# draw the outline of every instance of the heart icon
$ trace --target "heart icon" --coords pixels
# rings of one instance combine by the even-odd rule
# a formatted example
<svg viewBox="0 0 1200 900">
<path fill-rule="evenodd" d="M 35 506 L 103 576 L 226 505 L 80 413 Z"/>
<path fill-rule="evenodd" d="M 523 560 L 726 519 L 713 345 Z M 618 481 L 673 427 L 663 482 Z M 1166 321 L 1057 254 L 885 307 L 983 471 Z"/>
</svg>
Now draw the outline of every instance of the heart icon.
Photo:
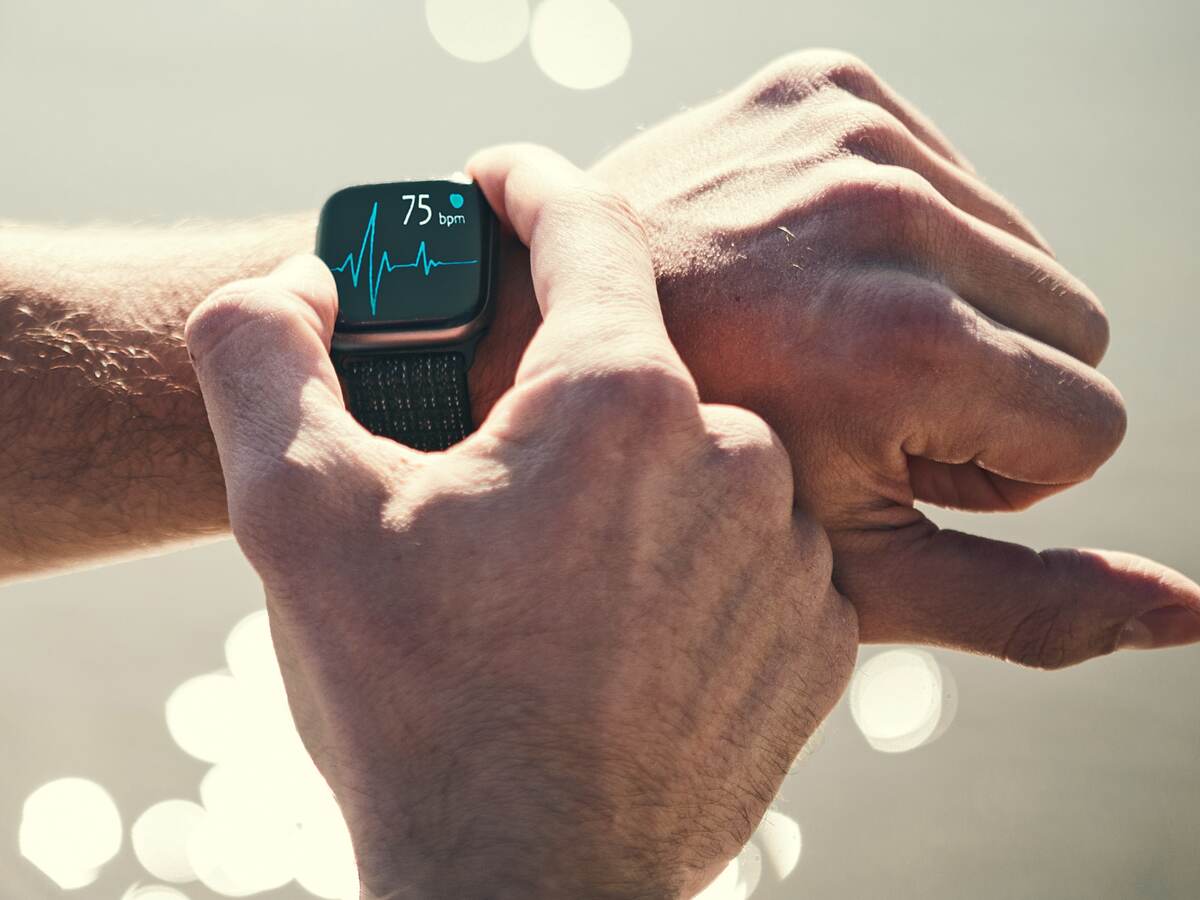
<svg viewBox="0 0 1200 900">
<path fill-rule="evenodd" d="M 464 197 L 459 193 L 451 193 L 449 196 L 449 201 L 452 207 L 456 209 L 461 209 L 464 204 Z"/>
</svg>

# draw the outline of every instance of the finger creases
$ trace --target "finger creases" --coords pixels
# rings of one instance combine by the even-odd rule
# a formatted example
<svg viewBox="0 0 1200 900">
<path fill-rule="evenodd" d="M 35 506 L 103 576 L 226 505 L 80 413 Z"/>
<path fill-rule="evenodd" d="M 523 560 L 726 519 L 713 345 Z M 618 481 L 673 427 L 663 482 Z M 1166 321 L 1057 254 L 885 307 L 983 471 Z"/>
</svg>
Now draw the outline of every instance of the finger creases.
<svg viewBox="0 0 1200 900">
<path fill-rule="evenodd" d="M 1009 482 L 1058 487 L 1085 480 L 1117 449 L 1125 433 L 1126 417 L 1121 395 L 1102 374 L 1065 353 L 987 319 L 948 288 L 915 275 L 887 270 L 870 270 L 833 286 L 843 301 L 860 303 L 871 310 L 870 320 L 850 336 L 851 360 L 861 386 L 854 400 L 870 410 L 879 440 L 890 444 L 895 454 L 888 476 L 910 476 L 916 497 L 974 509 L 1017 508 L 1039 498 Z M 917 457 L 958 468 L 947 470 L 910 461 Z M 971 480 L 968 467 L 983 471 Z"/>
<path fill-rule="evenodd" d="M 904 642 L 928 644 L 989 655 L 1033 667 L 1053 670 L 1125 648 L 1165 647 L 1200 641 L 1200 587 L 1179 573 L 1149 559 L 1126 553 L 1086 549 L 1057 549 L 1038 552 L 1026 547 L 942 529 L 923 519 L 905 529 L 832 535 L 837 563 L 835 579 L 858 611 L 862 639 L 866 642 Z"/>
</svg>

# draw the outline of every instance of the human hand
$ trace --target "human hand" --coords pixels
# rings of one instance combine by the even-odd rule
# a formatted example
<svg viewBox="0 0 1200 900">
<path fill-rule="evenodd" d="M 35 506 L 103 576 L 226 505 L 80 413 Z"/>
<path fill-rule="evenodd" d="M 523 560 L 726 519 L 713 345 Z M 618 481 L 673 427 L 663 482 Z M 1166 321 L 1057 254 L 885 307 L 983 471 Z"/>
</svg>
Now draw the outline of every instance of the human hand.
<svg viewBox="0 0 1200 900">
<path fill-rule="evenodd" d="M 1030 223 L 983 182 L 932 125 L 858 60 L 841 53 L 815 50 L 778 61 L 731 93 L 641 134 L 600 162 L 595 171 L 627 196 L 648 225 L 666 323 L 705 400 L 737 404 L 759 413 L 775 428 L 794 461 L 798 498 L 827 528 L 835 556 L 834 581 L 857 608 L 863 640 L 927 643 L 980 652 L 1039 667 L 1059 667 L 1127 646 L 1163 646 L 1200 640 L 1200 588 L 1172 571 L 1135 556 L 1094 551 L 1054 550 L 1043 552 L 939 529 L 914 508 L 914 500 L 977 511 L 1017 510 L 1089 477 L 1117 448 L 1127 424 L 1122 399 L 1096 368 L 1109 340 L 1106 318 L 1096 298 L 1053 255 Z"/>
<path fill-rule="evenodd" d="M 516 381 L 477 434 L 445 453 L 424 455 L 367 433 L 346 413 L 328 352 L 336 305 L 334 281 L 315 258 L 297 258 L 267 277 L 221 288 L 193 313 L 186 332 L 226 476 L 232 529 L 266 586 L 272 631 L 299 732 L 338 797 L 350 827 L 367 897 L 680 897 L 704 885 L 749 837 L 799 749 L 841 694 L 857 649 L 854 613 L 831 586 L 829 547 L 818 525 L 792 507 L 792 466 L 767 425 L 743 409 L 698 403 L 694 382 L 666 337 L 642 226 L 620 200 L 546 151 L 490 151 L 475 162 L 492 205 L 531 248 L 533 280 L 545 320 L 522 360 Z"/>
</svg>

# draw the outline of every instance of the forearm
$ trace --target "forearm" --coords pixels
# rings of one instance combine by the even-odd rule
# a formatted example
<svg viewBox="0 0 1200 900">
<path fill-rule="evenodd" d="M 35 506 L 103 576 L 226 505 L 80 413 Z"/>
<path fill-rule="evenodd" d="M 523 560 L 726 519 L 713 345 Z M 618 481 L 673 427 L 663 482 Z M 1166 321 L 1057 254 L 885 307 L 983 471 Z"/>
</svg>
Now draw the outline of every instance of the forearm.
<svg viewBox="0 0 1200 900">
<path fill-rule="evenodd" d="M 289 255 L 312 248 L 316 216 L 302 214 L 243 223 L 183 225 L 168 229 L 120 228 L 55 229 L 0 225 L 0 511 L 0 581 L 225 534 L 227 523 L 224 484 L 203 405 L 181 335 L 187 315 L 211 290 L 228 281 L 263 274 Z M 473 408 L 478 422 L 511 381 L 520 353 L 539 320 L 523 248 L 512 242 L 506 244 L 499 312 L 490 337 L 482 342 L 471 380 Z"/>
<path fill-rule="evenodd" d="M 226 529 L 224 487 L 204 409 L 182 339 L 182 326 L 190 310 L 220 283 L 265 272 L 285 256 L 312 245 L 314 217 L 306 215 L 238 225 L 186 225 L 168 229 L 119 228 L 53 229 L 10 225 L 0 227 L 0 507 L 0 579 L 9 579 L 221 533 Z"/>
</svg>

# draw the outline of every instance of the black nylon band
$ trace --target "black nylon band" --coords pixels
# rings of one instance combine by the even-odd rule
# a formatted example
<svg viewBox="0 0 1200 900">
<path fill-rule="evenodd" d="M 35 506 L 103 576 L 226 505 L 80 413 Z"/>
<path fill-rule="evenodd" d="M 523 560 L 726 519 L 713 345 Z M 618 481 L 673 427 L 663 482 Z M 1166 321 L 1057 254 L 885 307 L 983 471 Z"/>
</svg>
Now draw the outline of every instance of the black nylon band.
<svg viewBox="0 0 1200 900">
<path fill-rule="evenodd" d="M 464 439 L 473 429 L 467 385 L 465 355 L 457 351 L 380 353 L 342 357 L 336 363 L 344 384 L 349 410 L 360 423 L 373 433 L 385 436 L 422 451 L 442 450 Z"/>
</svg>

